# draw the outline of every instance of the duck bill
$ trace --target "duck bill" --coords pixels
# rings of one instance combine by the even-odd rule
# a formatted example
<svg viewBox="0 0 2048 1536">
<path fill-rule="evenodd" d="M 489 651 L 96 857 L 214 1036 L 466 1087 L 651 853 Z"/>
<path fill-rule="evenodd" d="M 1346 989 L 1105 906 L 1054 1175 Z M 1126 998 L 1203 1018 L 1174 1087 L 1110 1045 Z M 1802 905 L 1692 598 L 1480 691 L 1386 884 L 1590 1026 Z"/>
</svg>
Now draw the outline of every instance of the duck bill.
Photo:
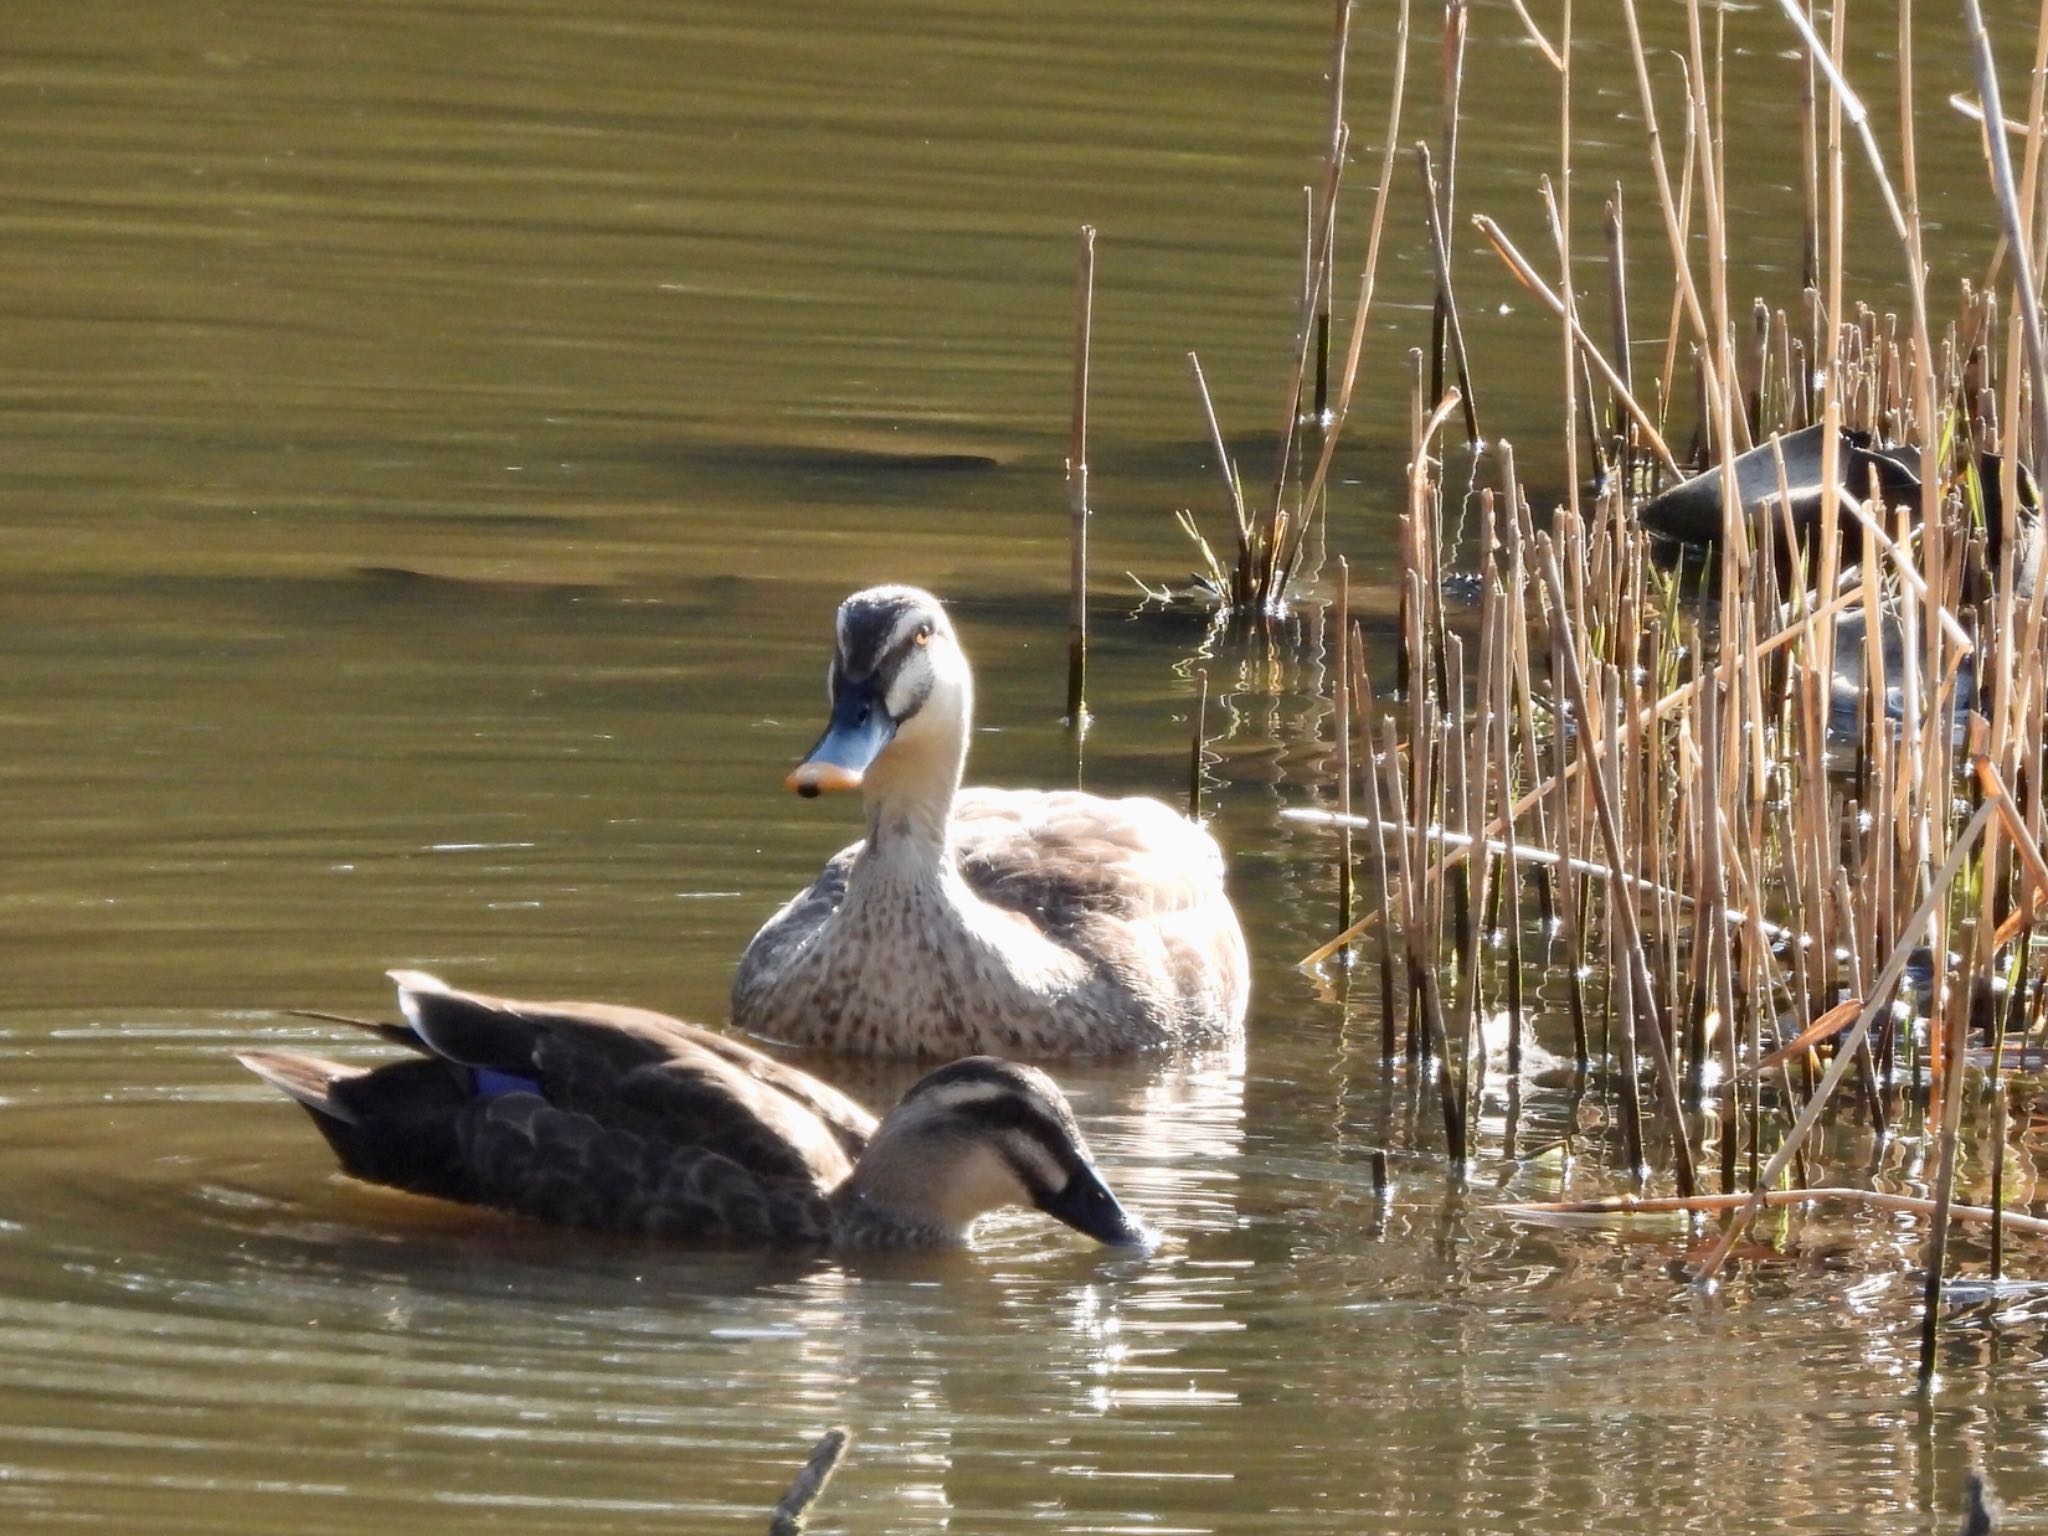
<svg viewBox="0 0 2048 1536">
<path fill-rule="evenodd" d="M 1152 1241 L 1151 1234 L 1124 1209 L 1092 1164 L 1084 1162 L 1060 1193 L 1044 1197 L 1038 1203 L 1038 1209 L 1102 1243 L 1122 1247 L 1145 1247 Z"/>
<path fill-rule="evenodd" d="M 896 726 L 875 689 L 869 684 L 842 684 L 835 688 L 833 710 L 825 733 L 804 760 L 786 776 L 785 786 L 808 799 L 825 792 L 859 789 L 865 772 L 894 737 Z"/>
</svg>

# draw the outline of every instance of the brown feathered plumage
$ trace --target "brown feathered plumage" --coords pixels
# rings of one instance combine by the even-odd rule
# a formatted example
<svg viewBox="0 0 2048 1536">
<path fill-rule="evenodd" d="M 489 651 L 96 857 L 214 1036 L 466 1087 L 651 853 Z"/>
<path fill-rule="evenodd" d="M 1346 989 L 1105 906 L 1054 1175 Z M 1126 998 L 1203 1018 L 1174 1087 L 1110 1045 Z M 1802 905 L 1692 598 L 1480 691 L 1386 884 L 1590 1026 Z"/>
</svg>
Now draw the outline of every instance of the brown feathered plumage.
<svg viewBox="0 0 2048 1536">
<path fill-rule="evenodd" d="M 869 834 L 831 859 L 816 881 L 766 923 L 743 955 L 733 986 L 734 1021 L 774 1038 L 871 1053 L 945 1055 L 976 1050 L 1045 1057 L 1134 1051 L 1228 1039 L 1240 1032 L 1249 992 L 1244 937 L 1223 886 L 1223 854 L 1205 830 L 1154 799 L 959 787 L 971 716 L 972 678 L 942 606 L 915 588 L 881 588 L 854 595 L 841 609 L 833 674 L 833 725 L 790 781 L 797 789 L 861 788 Z"/>
<path fill-rule="evenodd" d="M 1134 1231 L 1094 1174 L 1063 1098 L 1043 1073 L 980 1059 L 931 1073 L 883 1123 L 827 1083 L 719 1034 L 646 1010 L 585 1003 L 527 1003 L 458 991 L 421 972 L 394 972 L 409 1028 L 368 1025 L 422 1054 L 369 1069 L 290 1052 L 250 1051 L 242 1062 L 307 1108 L 350 1175 L 422 1194 L 505 1209 L 556 1223 L 648 1236 L 774 1244 L 957 1241 L 975 1216 L 1002 1203 L 1035 1204 L 1107 1241 L 1130 1241 Z M 1012 1144 L 1026 1122 L 1038 1152 Z"/>
</svg>

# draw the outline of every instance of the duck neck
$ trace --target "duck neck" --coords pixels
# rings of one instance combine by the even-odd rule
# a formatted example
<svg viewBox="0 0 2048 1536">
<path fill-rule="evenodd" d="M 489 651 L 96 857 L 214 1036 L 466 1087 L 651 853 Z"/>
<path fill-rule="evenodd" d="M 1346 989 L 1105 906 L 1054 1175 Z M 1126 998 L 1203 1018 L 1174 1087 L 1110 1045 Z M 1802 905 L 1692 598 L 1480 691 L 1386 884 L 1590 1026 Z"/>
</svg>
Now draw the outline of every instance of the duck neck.
<svg viewBox="0 0 2048 1536">
<path fill-rule="evenodd" d="M 938 1220 L 913 1216 L 892 1206 L 864 1187 L 857 1173 L 830 1197 L 832 1242 L 842 1248 L 952 1247 L 965 1243 L 968 1234 L 965 1226 L 951 1226 Z"/>
<path fill-rule="evenodd" d="M 938 719 L 920 723 L 927 728 L 900 736 L 867 772 L 863 787 L 867 843 L 855 876 L 859 880 L 897 884 L 935 884 L 952 873 L 951 828 L 953 802 L 963 775 L 968 723 L 963 709 L 950 721 Z"/>
</svg>

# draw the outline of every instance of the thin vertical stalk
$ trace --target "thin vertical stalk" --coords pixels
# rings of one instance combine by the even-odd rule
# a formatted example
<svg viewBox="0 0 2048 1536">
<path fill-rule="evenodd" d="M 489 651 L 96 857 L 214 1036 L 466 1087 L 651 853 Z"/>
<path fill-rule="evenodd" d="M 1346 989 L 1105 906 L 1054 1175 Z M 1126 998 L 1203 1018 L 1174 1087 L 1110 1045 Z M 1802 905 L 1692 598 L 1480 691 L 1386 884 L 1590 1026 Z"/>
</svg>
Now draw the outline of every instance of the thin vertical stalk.
<svg viewBox="0 0 2048 1536">
<path fill-rule="evenodd" d="M 1087 536 L 1089 477 L 1086 448 L 1092 326 L 1095 228 L 1083 225 L 1079 235 L 1076 332 L 1069 453 L 1067 465 L 1070 523 L 1070 599 L 1068 627 L 1067 721 L 1077 732 L 1086 728 L 1085 687 L 1087 632 Z"/>
</svg>

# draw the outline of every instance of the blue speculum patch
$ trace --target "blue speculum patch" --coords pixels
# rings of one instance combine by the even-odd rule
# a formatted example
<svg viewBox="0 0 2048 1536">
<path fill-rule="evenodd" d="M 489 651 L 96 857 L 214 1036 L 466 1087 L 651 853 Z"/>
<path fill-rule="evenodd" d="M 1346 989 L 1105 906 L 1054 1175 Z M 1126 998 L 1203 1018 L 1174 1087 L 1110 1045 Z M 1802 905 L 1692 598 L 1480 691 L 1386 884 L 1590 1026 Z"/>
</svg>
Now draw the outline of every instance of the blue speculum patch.
<svg viewBox="0 0 2048 1536">
<path fill-rule="evenodd" d="M 476 1098 L 489 1099 L 512 1093 L 541 1094 L 541 1088 L 537 1079 L 486 1068 L 475 1068 L 473 1072 L 473 1087 Z"/>
</svg>

